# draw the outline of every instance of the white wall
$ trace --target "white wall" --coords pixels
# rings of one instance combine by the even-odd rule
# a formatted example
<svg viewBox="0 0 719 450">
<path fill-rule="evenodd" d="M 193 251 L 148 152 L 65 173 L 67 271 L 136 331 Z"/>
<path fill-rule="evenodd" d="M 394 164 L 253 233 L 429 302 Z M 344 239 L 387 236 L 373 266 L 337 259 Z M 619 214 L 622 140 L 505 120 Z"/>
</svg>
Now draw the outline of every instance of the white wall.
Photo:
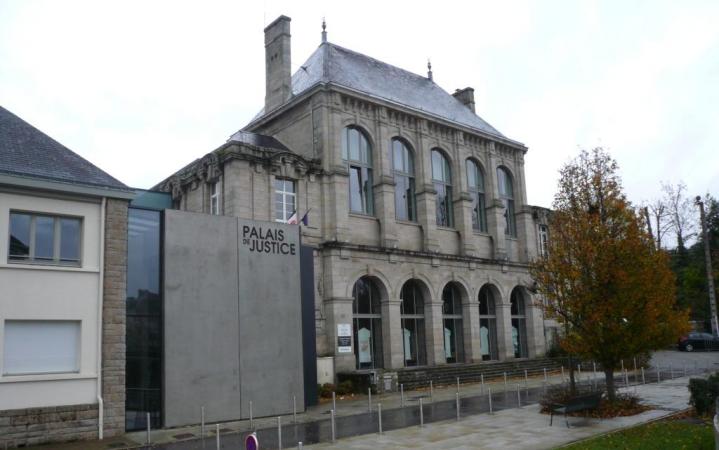
<svg viewBox="0 0 719 450">
<path fill-rule="evenodd" d="M 92 403 L 97 402 L 98 322 L 100 267 L 101 206 L 99 201 L 86 201 L 46 197 L 40 197 L 38 193 L 25 195 L 0 191 L 0 287 L 0 384 L 0 410 Z M 3 375 L 4 327 L 5 320 L 75 320 L 81 322 L 79 373 L 63 374 L 42 374 L 9 376 Z M 81 267 L 66 267 L 8 263 L 9 215 L 11 210 L 83 217 L 81 249 L 82 259 Z"/>
</svg>

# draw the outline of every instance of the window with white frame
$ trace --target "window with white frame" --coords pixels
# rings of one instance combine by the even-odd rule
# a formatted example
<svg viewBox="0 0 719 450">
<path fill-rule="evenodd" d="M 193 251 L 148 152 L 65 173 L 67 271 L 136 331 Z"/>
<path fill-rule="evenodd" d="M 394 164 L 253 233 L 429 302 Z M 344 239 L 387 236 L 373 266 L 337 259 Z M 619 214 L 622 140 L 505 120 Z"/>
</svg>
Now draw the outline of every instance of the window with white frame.
<svg viewBox="0 0 719 450">
<path fill-rule="evenodd" d="M 547 256 L 548 234 L 548 229 L 547 225 L 540 224 L 538 227 L 539 233 L 539 250 L 541 256 Z"/>
<path fill-rule="evenodd" d="M 22 262 L 46 264 L 74 265 L 79 267 L 81 260 L 81 249 L 82 219 L 75 217 L 58 216 L 24 212 L 10 211 L 10 229 L 8 258 L 10 262 Z"/>
<path fill-rule="evenodd" d="M 210 189 L 210 213 L 213 215 L 220 215 L 220 197 L 221 189 L 220 182 L 218 181 L 211 184 Z"/>
<path fill-rule="evenodd" d="M 3 375 L 16 375 L 79 372 L 80 364 L 80 321 L 28 320 L 6 320 L 4 324 L 3 367 Z"/>
<path fill-rule="evenodd" d="M 367 138 L 362 131 L 354 127 L 346 127 L 342 133 L 342 157 L 344 162 L 348 165 L 349 175 L 349 212 L 356 213 L 371 215 L 375 212 L 373 211 L 372 178 L 372 148 Z"/>
<path fill-rule="evenodd" d="M 276 178 L 274 183 L 275 191 L 275 221 L 277 222 L 286 223 L 296 211 L 296 188 L 295 181 L 288 179 Z"/>
</svg>

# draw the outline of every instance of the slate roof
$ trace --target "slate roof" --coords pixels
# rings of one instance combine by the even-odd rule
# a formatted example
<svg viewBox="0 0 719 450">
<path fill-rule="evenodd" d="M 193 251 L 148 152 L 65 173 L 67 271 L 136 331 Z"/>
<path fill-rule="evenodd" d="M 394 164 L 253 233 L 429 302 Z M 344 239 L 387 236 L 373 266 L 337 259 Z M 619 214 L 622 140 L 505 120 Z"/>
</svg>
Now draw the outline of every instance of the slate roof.
<svg viewBox="0 0 719 450">
<path fill-rule="evenodd" d="M 229 138 L 228 142 L 237 142 L 281 151 L 290 151 L 288 148 L 275 138 L 273 137 L 260 134 L 243 131 L 238 131 Z"/>
<path fill-rule="evenodd" d="M 108 188 L 113 190 L 130 191 L 127 186 L 12 113 L 0 105 L 0 173 L 94 187 Z"/>
<path fill-rule="evenodd" d="M 504 135 L 431 80 L 427 78 L 331 43 L 322 43 L 292 77 L 292 96 L 297 96 L 321 83 L 332 83 L 439 117 L 485 133 L 507 139 Z M 265 114 L 261 111 L 254 120 Z"/>
</svg>

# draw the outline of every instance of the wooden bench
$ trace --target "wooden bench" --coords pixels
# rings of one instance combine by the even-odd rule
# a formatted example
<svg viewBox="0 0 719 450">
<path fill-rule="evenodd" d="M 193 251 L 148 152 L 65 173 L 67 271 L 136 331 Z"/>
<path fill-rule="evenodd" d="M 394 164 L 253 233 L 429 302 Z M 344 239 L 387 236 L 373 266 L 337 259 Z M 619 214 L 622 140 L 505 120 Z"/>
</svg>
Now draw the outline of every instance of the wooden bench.
<svg viewBox="0 0 719 450">
<path fill-rule="evenodd" d="M 571 398 L 566 403 L 558 403 L 550 405 L 550 426 L 552 426 L 553 416 L 555 413 L 564 414 L 566 424 L 569 429 L 569 424 L 567 414 L 569 413 L 581 411 L 589 411 L 598 408 L 603 394 L 602 392 L 581 395 Z"/>
</svg>

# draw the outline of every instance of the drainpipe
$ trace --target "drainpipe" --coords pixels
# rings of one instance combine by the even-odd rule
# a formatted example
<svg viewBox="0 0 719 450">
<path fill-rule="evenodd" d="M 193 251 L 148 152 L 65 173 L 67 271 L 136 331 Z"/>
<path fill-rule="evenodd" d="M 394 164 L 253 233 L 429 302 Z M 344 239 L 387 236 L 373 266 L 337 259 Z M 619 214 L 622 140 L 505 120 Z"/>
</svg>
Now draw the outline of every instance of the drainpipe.
<svg viewBox="0 0 719 450">
<path fill-rule="evenodd" d="M 100 229 L 99 269 L 98 298 L 97 325 L 97 389 L 98 411 L 98 439 L 103 440 L 104 422 L 104 402 L 102 396 L 102 352 L 103 310 L 104 280 L 104 260 L 105 230 L 106 198 L 103 196 L 101 206 Z"/>
</svg>

